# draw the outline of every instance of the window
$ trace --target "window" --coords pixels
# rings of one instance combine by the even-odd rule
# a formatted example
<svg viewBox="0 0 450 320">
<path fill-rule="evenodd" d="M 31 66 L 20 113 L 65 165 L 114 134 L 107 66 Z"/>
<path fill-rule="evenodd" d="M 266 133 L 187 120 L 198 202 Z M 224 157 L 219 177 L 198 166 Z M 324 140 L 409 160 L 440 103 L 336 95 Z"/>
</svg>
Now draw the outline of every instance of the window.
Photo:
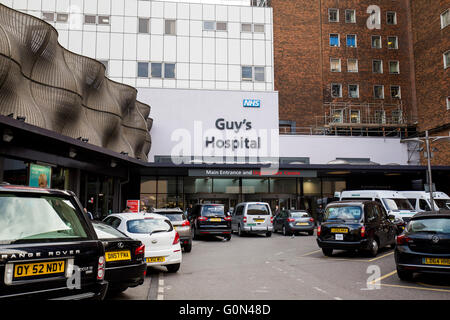
<svg viewBox="0 0 450 320">
<path fill-rule="evenodd" d="M 353 123 L 360 123 L 360 111 L 358 110 L 351 110 L 350 113 L 350 122 Z"/>
<path fill-rule="evenodd" d="M 400 73 L 399 68 L 399 61 L 389 61 L 389 73 L 392 74 L 398 74 Z"/>
<path fill-rule="evenodd" d="M 356 15 L 355 10 L 353 10 L 347 9 L 349 10 L 345 10 L 345 22 L 348 23 L 356 23 Z"/>
<path fill-rule="evenodd" d="M 214 31 L 215 29 L 215 22 L 213 21 L 204 21 L 203 24 L 203 30 L 208 31 Z"/>
<path fill-rule="evenodd" d="M 353 47 L 353 48 L 357 47 L 357 42 L 356 35 L 347 35 L 347 47 Z"/>
<path fill-rule="evenodd" d="M 138 32 L 141 33 L 149 33 L 150 29 L 149 31 L 150 20 L 147 18 L 139 18 L 138 23 Z"/>
<path fill-rule="evenodd" d="M 400 86 L 391 86 L 390 88 L 391 94 L 391 98 L 396 99 L 400 99 L 401 97 L 401 93 Z"/>
<path fill-rule="evenodd" d="M 347 62 L 347 71 L 350 72 L 358 72 L 358 60 L 356 59 L 348 59 Z"/>
<path fill-rule="evenodd" d="M 43 12 L 42 15 L 42 19 L 46 21 L 54 22 L 55 16 L 56 15 L 52 12 Z"/>
<path fill-rule="evenodd" d="M 96 16 L 94 15 L 85 15 L 84 18 L 85 24 L 96 24 Z"/>
<path fill-rule="evenodd" d="M 397 23 L 397 17 L 396 12 L 389 12 L 388 10 L 387 15 L 387 20 L 386 20 L 388 25 L 396 25 Z"/>
<path fill-rule="evenodd" d="M 148 63 L 144 62 L 138 62 L 138 77 L 147 78 L 148 76 Z"/>
<path fill-rule="evenodd" d="M 217 22 L 216 25 L 216 30 L 219 31 L 227 31 L 227 23 L 225 22 Z"/>
<path fill-rule="evenodd" d="M 394 36 L 391 36 L 387 38 L 388 44 L 388 49 L 398 49 L 398 37 Z"/>
<path fill-rule="evenodd" d="M 264 82 L 265 80 L 265 68 L 263 67 L 255 67 L 254 70 L 255 77 L 255 81 L 260 81 Z"/>
<path fill-rule="evenodd" d="M 444 62 L 444 67 L 445 69 L 449 67 L 450 67 L 450 51 L 446 51 L 448 52 L 445 52 L 443 56 Z"/>
<path fill-rule="evenodd" d="M 343 121 L 343 111 L 341 110 L 335 110 L 333 113 L 332 122 L 335 123 L 342 123 Z"/>
<path fill-rule="evenodd" d="M 372 65 L 372 69 L 373 73 L 377 73 L 379 74 L 383 73 L 383 71 L 382 60 L 373 60 Z"/>
<path fill-rule="evenodd" d="M 333 98 L 337 98 L 342 97 L 342 85 L 340 84 L 331 84 L 331 95 Z"/>
<path fill-rule="evenodd" d="M 450 110 L 450 96 L 446 98 L 446 102 L 447 110 Z"/>
<path fill-rule="evenodd" d="M 339 10 L 337 9 L 328 9 L 329 22 L 339 22 Z"/>
<path fill-rule="evenodd" d="M 377 35 L 373 35 L 375 36 L 372 36 L 372 48 L 380 49 L 382 47 L 381 36 Z"/>
<path fill-rule="evenodd" d="M 375 85 L 374 88 L 374 98 L 377 99 L 384 99 L 384 86 L 382 85 Z"/>
<path fill-rule="evenodd" d="M 401 123 L 403 122 L 402 113 L 403 115 L 402 110 L 396 110 L 392 111 L 392 122 L 395 123 Z"/>
<path fill-rule="evenodd" d="M 56 21 L 59 22 L 67 22 L 68 20 L 68 14 L 58 13 L 57 12 Z"/>
<path fill-rule="evenodd" d="M 165 20 L 165 34 L 168 35 L 175 35 L 176 33 L 176 20 Z"/>
<path fill-rule="evenodd" d="M 175 64 L 173 63 L 165 63 L 164 66 L 164 78 L 169 79 L 174 79 L 175 77 Z"/>
<path fill-rule="evenodd" d="M 339 47 L 340 45 L 340 43 L 339 34 L 330 34 L 330 46 L 333 47 Z"/>
<path fill-rule="evenodd" d="M 242 24 L 241 25 L 241 31 L 244 32 L 252 32 L 252 24 L 244 23 Z"/>
<path fill-rule="evenodd" d="M 162 78 L 162 63 L 151 63 L 151 77 L 158 78 Z"/>
<path fill-rule="evenodd" d="M 246 66 L 242 66 L 241 69 L 242 80 L 245 81 L 252 81 L 253 79 L 252 67 Z"/>
<path fill-rule="evenodd" d="M 107 25 L 111 24 L 110 23 L 110 17 L 108 16 L 98 16 L 98 24 Z"/>
<path fill-rule="evenodd" d="M 450 25 L 450 9 L 447 9 L 446 11 L 441 14 L 441 30 L 449 25 Z"/>
<path fill-rule="evenodd" d="M 335 58 L 330 58 L 330 71 L 333 72 L 341 72 L 341 59 Z"/>
<path fill-rule="evenodd" d="M 374 122 L 377 123 L 381 124 L 382 123 L 386 123 L 386 115 L 384 110 L 375 110 L 374 117 Z"/>
<path fill-rule="evenodd" d="M 349 98 L 359 98 L 359 85 L 354 84 L 350 84 L 348 87 L 349 93 Z"/>
<path fill-rule="evenodd" d="M 264 24 L 254 24 L 254 32 L 257 33 L 263 33 L 265 32 L 265 28 Z"/>
</svg>

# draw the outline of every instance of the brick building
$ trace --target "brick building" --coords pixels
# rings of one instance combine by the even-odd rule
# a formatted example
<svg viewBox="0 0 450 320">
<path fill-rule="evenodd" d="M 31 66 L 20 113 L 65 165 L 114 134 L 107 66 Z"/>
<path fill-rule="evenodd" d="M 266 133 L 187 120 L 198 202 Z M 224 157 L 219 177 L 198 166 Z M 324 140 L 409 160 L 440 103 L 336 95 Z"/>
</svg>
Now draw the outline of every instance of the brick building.
<svg viewBox="0 0 450 320">
<path fill-rule="evenodd" d="M 418 105 L 418 131 L 428 130 L 432 136 L 448 136 L 450 132 L 450 12 L 450 0 L 440 1 L 412 1 L 411 12 L 413 24 L 414 47 L 417 101 Z M 439 164 L 448 165 L 450 160 L 450 141 L 442 141 L 434 143 L 433 147 L 437 148 L 432 159 L 432 164 Z"/>
<path fill-rule="evenodd" d="M 433 134 L 448 135 L 449 117 L 449 67 L 443 65 L 450 49 L 449 27 L 444 27 L 443 23 L 448 20 L 449 1 L 379 0 L 375 1 L 335 0 L 273 0 L 274 40 L 274 63 L 275 89 L 279 91 L 279 115 L 281 132 L 306 132 L 317 132 L 332 133 L 336 125 L 346 130 L 333 133 L 346 134 L 357 128 L 382 134 L 394 130 L 400 130 L 410 135 L 431 128 Z M 440 147 L 445 152 L 436 152 L 435 164 L 447 164 L 450 157 L 447 147 Z"/>
</svg>

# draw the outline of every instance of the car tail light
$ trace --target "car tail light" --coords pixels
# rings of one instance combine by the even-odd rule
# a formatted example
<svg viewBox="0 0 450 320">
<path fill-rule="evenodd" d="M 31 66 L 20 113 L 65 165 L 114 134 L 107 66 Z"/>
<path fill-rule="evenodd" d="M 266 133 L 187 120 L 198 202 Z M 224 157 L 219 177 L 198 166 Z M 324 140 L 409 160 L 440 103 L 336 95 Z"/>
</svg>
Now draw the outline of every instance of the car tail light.
<svg viewBox="0 0 450 320">
<path fill-rule="evenodd" d="M 246 223 L 247 223 L 247 217 L 244 216 L 243 218 L 243 222 Z"/>
<path fill-rule="evenodd" d="M 143 244 L 139 246 L 135 251 L 135 255 L 139 255 L 143 254 L 141 255 L 145 254 L 145 245 Z"/>
<path fill-rule="evenodd" d="M 411 239 L 408 237 L 404 235 L 398 235 L 396 241 L 398 245 L 403 245 L 409 243 Z"/>
<path fill-rule="evenodd" d="M 180 238 L 178 233 L 177 231 L 174 239 L 173 244 L 173 245 L 178 244 L 180 242 Z"/>
<path fill-rule="evenodd" d="M 320 236 L 321 234 L 321 228 L 320 224 L 317 228 L 317 236 Z"/>
<path fill-rule="evenodd" d="M 105 271 L 105 258 L 104 256 L 100 256 L 98 260 L 98 267 L 97 276 L 97 280 L 102 280 L 104 279 Z"/>
<path fill-rule="evenodd" d="M 226 216 L 224 217 L 225 221 L 230 221 L 233 219 L 229 216 Z"/>
<path fill-rule="evenodd" d="M 314 222 L 314 218 L 310 218 L 309 220 L 310 222 Z"/>
<path fill-rule="evenodd" d="M 293 218 L 289 218 L 288 217 L 287 222 L 293 222 L 296 220 Z"/>
<path fill-rule="evenodd" d="M 271 223 L 273 224 L 274 217 L 272 215 L 271 218 Z"/>
<path fill-rule="evenodd" d="M 208 217 L 204 217 L 202 216 L 197 218 L 199 219 L 197 220 L 202 221 L 207 221 L 208 219 Z"/>
<path fill-rule="evenodd" d="M 366 234 L 366 231 L 364 226 L 362 226 L 361 229 L 361 237 L 364 238 Z"/>
<path fill-rule="evenodd" d="M 183 227 L 190 226 L 190 222 L 187 220 L 185 220 L 182 224 L 181 226 Z"/>
</svg>

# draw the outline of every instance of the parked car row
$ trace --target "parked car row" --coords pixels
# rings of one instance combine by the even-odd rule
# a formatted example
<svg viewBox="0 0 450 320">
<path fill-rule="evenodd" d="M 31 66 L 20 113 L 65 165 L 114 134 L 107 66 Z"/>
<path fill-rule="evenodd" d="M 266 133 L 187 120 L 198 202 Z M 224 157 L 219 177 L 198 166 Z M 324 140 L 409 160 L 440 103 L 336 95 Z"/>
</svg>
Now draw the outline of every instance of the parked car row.
<svg viewBox="0 0 450 320">
<path fill-rule="evenodd" d="M 325 210 L 323 222 L 317 228 L 317 242 L 324 255 L 331 256 L 334 250 L 356 250 L 366 252 L 371 256 L 376 256 L 380 248 L 387 246 L 395 248 L 395 259 L 398 277 L 402 280 L 412 280 L 414 273 L 431 273 L 446 274 L 450 273 L 450 211 L 446 208 L 449 203 L 448 195 L 435 193 L 436 198 L 443 201 L 434 203 L 436 210 L 417 213 L 412 208 L 410 199 L 425 200 L 430 204 L 430 198 L 418 192 L 404 192 L 400 193 L 389 191 L 346 191 L 341 193 L 341 200 L 328 204 Z M 405 196 L 410 196 L 405 203 Z"/>
</svg>

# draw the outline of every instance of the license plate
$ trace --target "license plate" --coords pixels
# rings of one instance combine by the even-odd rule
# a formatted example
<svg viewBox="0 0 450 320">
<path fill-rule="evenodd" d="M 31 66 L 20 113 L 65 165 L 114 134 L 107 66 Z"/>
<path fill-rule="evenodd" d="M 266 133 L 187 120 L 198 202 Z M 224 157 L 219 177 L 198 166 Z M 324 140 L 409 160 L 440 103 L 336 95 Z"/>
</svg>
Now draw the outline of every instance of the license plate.
<svg viewBox="0 0 450 320">
<path fill-rule="evenodd" d="M 265 222 L 265 219 L 254 219 L 254 221 L 258 223 Z"/>
<path fill-rule="evenodd" d="M 310 224 L 306 223 L 296 223 L 297 226 L 307 226 Z"/>
<path fill-rule="evenodd" d="M 214 222 L 220 222 L 223 220 L 220 218 L 210 218 L 209 221 Z"/>
<path fill-rule="evenodd" d="M 335 240 L 341 241 L 344 240 L 344 235 L 342 234 L 336 234 L 335 236 Z"/>
<path fill-rule="evenodd" d="M 165 261 L 165 257 L 148 257 L 150 258 L 146 258 L 146 262 L 149 263 L 159 262 L 163 262 Z"/>
<path fill-rule="evenodd" d="M 424 258 L 423 260 L 423 264 L 432 265 L 441 265 L 450 266 L 450 259 L 438 258 Z"/>
<path fill-rule="evenodd" d="M 331 233 L 348 233 L 348 229 L 346 228 L 331 228 Z"/>
<path fill-rule="evenodd" d="M 114 261 L 131 260 L 131 255 L 130 251 L 115 251 L 113 252 L 106 252 L 105 255 L 105 260 L 108 262 Z"/>
<path fill-rule="evenodd" d="M 43 262 L 16 264 L 14 266 L 14 278 L 19 278 L 39 276 L 43 275 L 56 274 L 64 274 L 65 270 L 65 263 L 64 259 L 59 261 Z"/>
</svg>

